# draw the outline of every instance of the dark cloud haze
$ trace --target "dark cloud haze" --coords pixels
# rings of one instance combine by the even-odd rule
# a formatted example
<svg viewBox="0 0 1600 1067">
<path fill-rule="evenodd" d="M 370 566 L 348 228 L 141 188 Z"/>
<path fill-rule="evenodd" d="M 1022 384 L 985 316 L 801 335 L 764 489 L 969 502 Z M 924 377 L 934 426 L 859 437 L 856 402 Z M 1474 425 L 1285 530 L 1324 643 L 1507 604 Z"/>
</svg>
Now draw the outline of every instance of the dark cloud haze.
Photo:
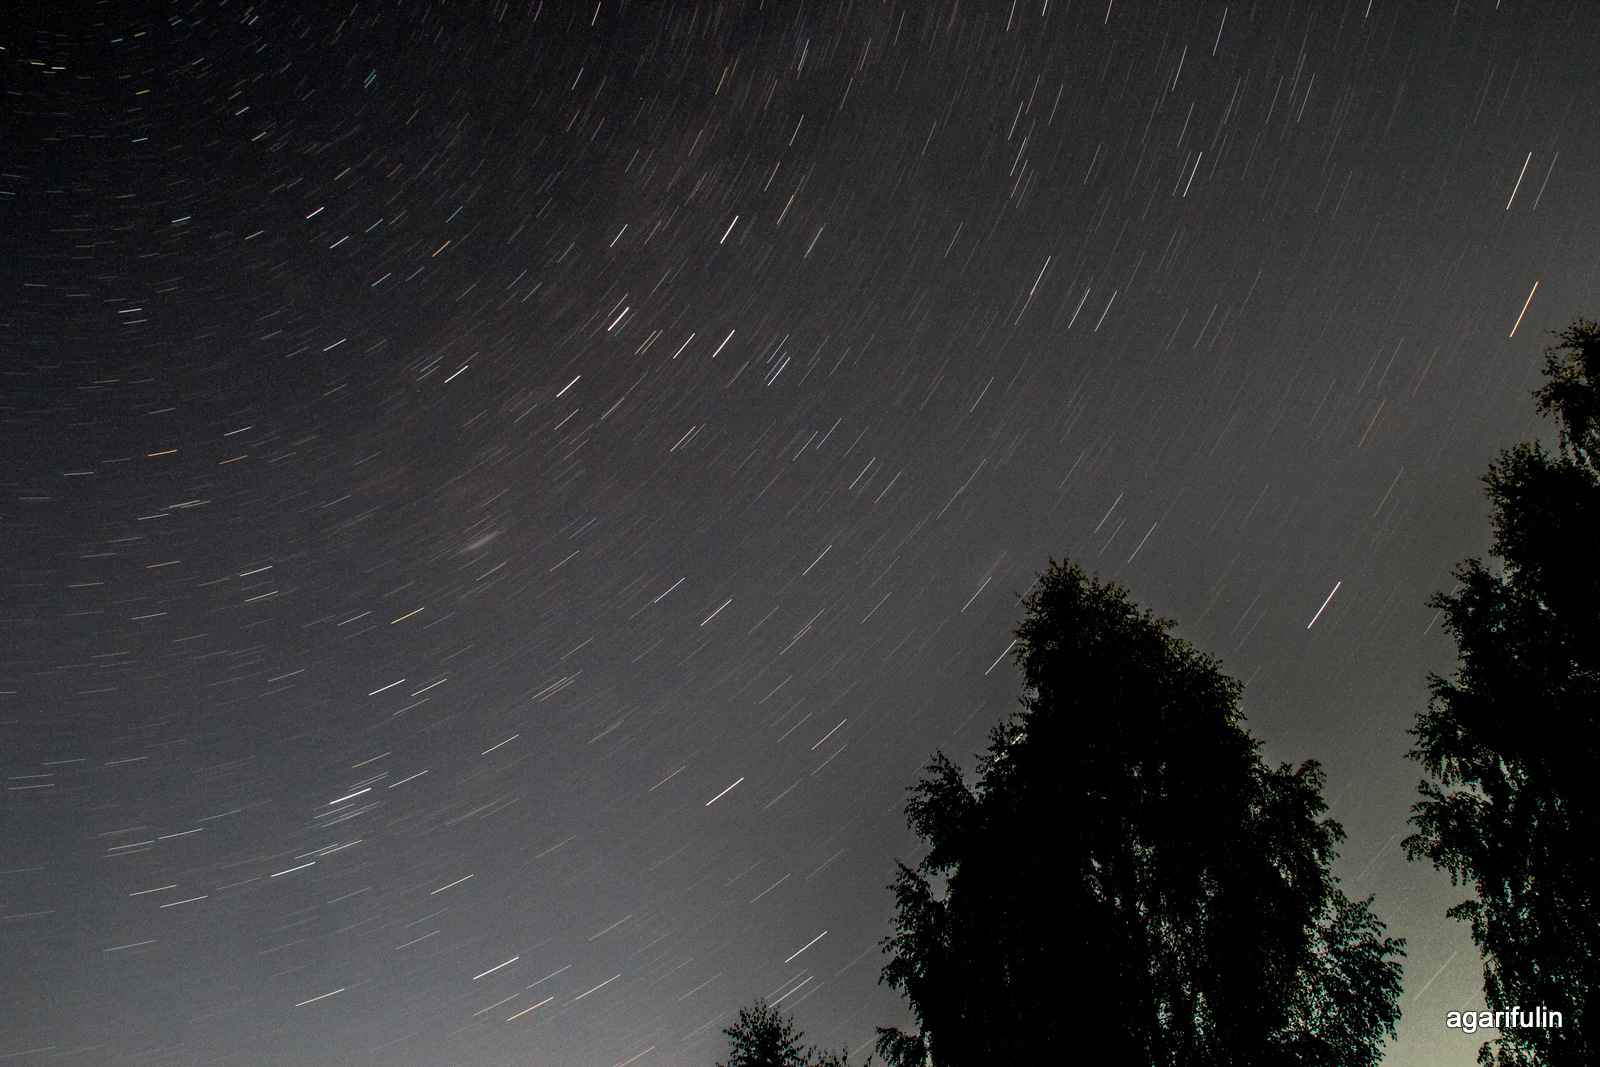
<svg viewBox="0 0 1600 1067">
<path fill-rule="evenodd" d="M 738 1006 L 778 998 L 815 1042 L 857 1048 L 908 1017 L 898 995 L 876 985 L 895 861 L 921 857 L 901 814 L 906 788 L 936 748 L 968 761 L 1019 694 L 1007 649 L 1022 593 L 1054 554 L 1115 579 L 1248 686 L 1244 710 L 1269 759 L 1324 760 L 1333 812 L 1349 830 L 1338 871 L 1410 945 L 1397 1065 L 1466 1063 L 1482 1039 L 1445 1030 L 1445 1012 L 1482 1004 L 1477 951 L 1442 911 L 1464 893 L 1399 851 L 1417 778 L 1404 732 L 1455 651 L 1425 601 L 1490 534 L 1479 477 L 1498 448 L 1546 432 L 1529 399 L 1549 332 L 1597 309 L 1596 7 L 1580 2 L 1066 2 L 266 4 L 180 3 L 159 19 L 104 3 L 59 16 L 22 4 L 0 19 L 4 130 L 0 288 L 0 755 L 7 781 L 0 814 L 0 1054 L 19 1064 L 710 1065 Z"/>
</svg>

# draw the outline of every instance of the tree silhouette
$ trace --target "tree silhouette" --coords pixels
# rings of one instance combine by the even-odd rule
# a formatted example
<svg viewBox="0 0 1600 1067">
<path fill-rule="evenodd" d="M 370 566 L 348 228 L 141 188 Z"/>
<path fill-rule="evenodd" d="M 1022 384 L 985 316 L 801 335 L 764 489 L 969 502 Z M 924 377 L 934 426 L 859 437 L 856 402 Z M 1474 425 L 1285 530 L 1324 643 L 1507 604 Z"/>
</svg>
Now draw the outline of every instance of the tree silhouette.
<svg viewBox="0 0 1600 1067">
<path fill-rule="evenodd" d="M 1403 843 L 1411 859 L 1425 858 L 1475 889 L 1476 897 L 1449 910 L 1454 918 L 1468 920 L 1484 956 L 1486 998 L 1492 1011 L 1540 1007 L 1564 1012 L 1560 1028 L 1503 1030 L 1494 1050 L 1486 1043 L 1479 1062 L 1560 1066 L 1600 1061 L 1600 1023 L 1585 1023 L 1600 991 L 1600 901 L 1594 843 L 1600 830 L 1600 807 L 1593 786 L 1600 736 L 1600 571 L 1594 551 L 1600 546 L 1600 326 L 1579 320 L 1546 353 L 1546 385 L 1535 393 L 1539 412 L 1558 416 L 1559 453 L 1528 442 L 1500 455 L 1484 478 L 1493 510 L 1495 566 L 1470 559 L 1457 568 L 1458 590 L 1432 599 L 1458 644 L 1459 670 L 1453 679 L 1430 675 L 1432 700 L 1412 732 L 1418 739 L 1413 755 L 1435 781 L 1423 781 L 1412 821 L 1419 831 Z"/>
<path fill-rule="evenodd" d="M 759 999 L 751 1006 L 740 1010 L 738 1022 L 722 1031 L 730 1040 L 731 1054 L 726 1063 L 719 1063 L 716 1067 L 849 1067 L 848 1051 L 837 1053 L 825 1052 L 815 1047 L 803 1048 L 801 1044 L 803 1034 L 794 1028 L 792 1015 L 788 1017 Z"/>
<path fill-rule="evenodd" d="M 1025 604 L 1027 615 L 1017 631 L 1025 711 L 993 729 L 975 786 L 940 752 L 913 790 L 906 814 L 929 850 L 916 869 L 899 865 L 896 933 L 883 944 L 891 958 L 880 979 L 908 996 L 919 1030 L 879 1029 L 878 1052 L 898 1067 L 1074 1062 L 1165 1067 L 1375 1064 L 1398 1015 L 1400 942 L 1385 937 L 1367 902 L 1348 901 L 1328 869 L 1343 831 L 1325 813 L 1320 766 L 1266 768 L 1236 709 L 1242 685 L 1220 673 L 1216 662 L 1169 633 L 1173 624 L 1139 611 L 1117 585 L 1088 579 L 1078 566 L 1052 563 Z"/>
</svg>

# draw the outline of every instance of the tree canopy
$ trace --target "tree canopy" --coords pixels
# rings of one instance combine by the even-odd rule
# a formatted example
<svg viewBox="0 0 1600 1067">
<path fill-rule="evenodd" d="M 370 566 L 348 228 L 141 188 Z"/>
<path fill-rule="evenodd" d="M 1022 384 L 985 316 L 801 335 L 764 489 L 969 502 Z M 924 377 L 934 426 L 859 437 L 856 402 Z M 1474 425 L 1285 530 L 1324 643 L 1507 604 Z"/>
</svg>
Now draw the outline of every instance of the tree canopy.
<svg viewBox="0 0 1600 1067">
<path fill-rule="evenodd" d="M 916 868 L 899 865 L 896 926 L 881 979 L 909 997 L 918 1030 L 879 1029 L 878 1052 L 899 1067 L 1064 1062 L 1153 1065 L 1375 1064 L 1398 1016 L 1401 942 L 1385 937 L 1368 904 L 1347 899 L 1329 870 L 1343 830 L 1325 815 L 1318 764 L 1266 768 L 1237 711 L 1242 687 L 1118 588 L 1053 561 L 1025 605 L 1016 654 L 1024 679 L 1023 711 L 993 730 L 974 785 L 940 752 L 912 791 L 907 818 L 929 848 Z"/>
<path fill-rule="evenodd" d="M 1600 1059 L 1600 1024 L 1584 1022 L 1600 991 L 1600 900 L 1594 842 L 1600 839 L 1600 801 L 1592 785 L 1600 741 L 1600 474 L 1600 325 L 1579 320 L 1546 353 L 1546 384 L 1534 394 L 1539 412 L 1558 418 L 1560 447 L 1554 455 L 1535 441 L 1502 452 L 1485 477 L 1494 527 L 1491 553 L 1498 565 L 1472 558 L 1457 568 L 1458 589 L 1433 598 L 1458 646 L 1458 670 L 1452 679 L 1430 674 L 1432 700 L 1412 732 L 1418 740 L 1412 755 L 1428 773 L 1411 820 L 1418 832 L 1404 842 L 1411 859 L 1426 858 L 1477 893 L 1448 913 L 1469 922 L 1485 961 L 1485 996 L 1492 1011 L 1541 1007 L 1564 1012 L 1561 1028 L 1508 1029 L 1479 1055 L 1482 1063 L 1550 1065 L 1591 1064 Z"/>
<path fill-rule="evenodd" d="M 719 1063 L 716 1067 L 849 1067 L 848 1051 L 833 1054 L 814 1047 L 802 1047 L 803 1034 L 794 1027 L 792 1015 L 787 1016 L 758 998 L 751 1007 L 741 1008 L 737 1022 L 723 1031 L 729 1039 L 731 1053 L 726 1063 Z"/>
</svg>

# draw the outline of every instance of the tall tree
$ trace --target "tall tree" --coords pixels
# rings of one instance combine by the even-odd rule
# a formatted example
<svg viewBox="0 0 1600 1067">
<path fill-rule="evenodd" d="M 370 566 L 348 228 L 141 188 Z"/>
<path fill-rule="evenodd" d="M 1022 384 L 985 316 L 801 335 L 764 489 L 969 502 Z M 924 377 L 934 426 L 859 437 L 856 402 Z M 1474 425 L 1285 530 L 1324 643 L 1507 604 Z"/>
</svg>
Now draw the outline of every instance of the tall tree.
<svg viewBox="0 0 1600 1067">
<path fill-rule="evenodd" d="M 1375 1064 L 1398 1015 L 1400 942 L 1386 938 L 1366 903 L 1347 900 L 1329 870 L 1342 829 L 1325 814 L 1319 765 L 1265 767 L 1236 707 L 1242 686 L 1170 631 L 1173 624 L 1138 610 L 1120 588 L 1053 561 L 1026 602 L 1016 650 L 1024 681 L 1023 712 L 994 729 L 974 787 L 941 752 L 912 791 L 906 814 L 929 850 L 916 869 L 900 865 L 895 891 L 898 916 L 882 979 L 908 996 L 919 1030 L 879 1029 L 878 1052 L 891 1064 L 907 1067 L 1065 1062 L 1171 1067 Z"/>
<path fill-rule="evenodd" d="M 726 1063 L 716 1067 L 849 1067 L 848 1050 L 840 1053 L 825 1052 L 815 1047 L 806 1048 L 801 1045 L 803 1034 L 794 1027 L 792 1015 L 786 1016 L 759 998 L 752 1006 L 741 1009 L 736 1023 L 722 1031 L 729 1039 L 731 1053 Z M 869 1055 L 867 1065 L 872 1063 Z"/>
<path fill-rule="evenodd" d="M 1600 437 L 1600 326 L 1579 320 L 1546 353 L 1546 384 L 1534 394 L 1539 412 L 1557 416 L 1560 435 L 1555 455 L 1533 442 L 1502 452 L 1485 477 L 1495 526 L 1491 550 L 1499 566 L 1469 559 L 1456 570 L 1459 588 L 1432 599 L 1458 644 L 1459 668 L 1452 679 L 1431 675 L 1432 700 L 1416 726 L 1414 756 L 1434 780 L 1422 782 L 1412 821 L 1418 832 L 1404 842 L 1411 859 L 1425 858 L 1473 888 L 1477 896 L 1449 910 L 1452 917 L 1468 920 L 1484 958 L 1486 1000 L 1493 1011 L 1542 1007 L 1563 1012 L 1563 1026 L 1544 1029 L 1507 1028 L 1480 1052 L 1480 1062 L 1558 1066 L 1600 1063 L 1600 1020 L 1587 1016 L 1600 997 L 1600 872 L 1593 843 L 1600 838 L 1600 801 L 1593 784 L 1600 743 Z"/>
</svg>

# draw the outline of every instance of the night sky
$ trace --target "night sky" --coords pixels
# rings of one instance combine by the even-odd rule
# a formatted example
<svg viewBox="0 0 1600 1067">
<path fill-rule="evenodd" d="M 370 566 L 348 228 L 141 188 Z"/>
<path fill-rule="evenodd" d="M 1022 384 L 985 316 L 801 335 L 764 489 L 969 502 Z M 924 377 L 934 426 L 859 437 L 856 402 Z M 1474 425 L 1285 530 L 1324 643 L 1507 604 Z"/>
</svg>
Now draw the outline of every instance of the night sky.
<svg viewBox="0 0 1600 1067">
<path fill-rule="evenodd" d="M 1446 1011 L 1482 1005 L 1478 953 L 1442 911 L 1466 894 L 1398 848 L 1418 778 L 1405 733 L 1455 649 L 1426 602 L 1490 537 L 1480 476 L 1500 448 L 1551 431 L 1529 399 L 1551 331 L 1600 310 L 1596 6 L 1582 2 L 1067 2 L 261 4 L 179 2 L 155 18 L 140 5 L 14 6 L 4 15 L 0 295 L 0 828 L 0 1055 L 17 1064 L 711 1065 L 737 1008 L 760 996 L 782 1001 L 812 1042 L 857 1049 L 910 1017 L 897 993 L 877 985 L 895 862 L 922 856 L 902 814 L 906 788 L 937 748 L 968 764 L 1020 693 L 1008 647 L 1023 593 L 1053 555 L 1114 579 L 1248 685 L 1243 711 L 1268 760 L 1322 759 L 1333 813 L 1349 831 L 1337 871 L 1410 944 L 1396 1065 L 1467 1063 L 1483 1038 L 1445 1030 Z"/>
</svg>

